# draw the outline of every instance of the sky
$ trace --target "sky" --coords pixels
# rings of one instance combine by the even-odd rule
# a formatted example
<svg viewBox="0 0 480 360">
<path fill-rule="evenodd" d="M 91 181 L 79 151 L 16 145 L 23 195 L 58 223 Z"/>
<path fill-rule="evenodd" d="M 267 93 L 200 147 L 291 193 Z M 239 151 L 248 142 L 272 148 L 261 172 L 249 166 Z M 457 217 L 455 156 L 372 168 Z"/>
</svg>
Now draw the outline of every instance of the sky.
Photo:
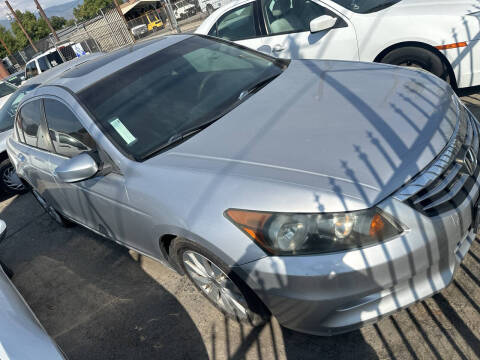
<svg viewBox="0 0 480 360">
<path fill-rule="evenodd" d="M 16 10 L 21 10 L 23 11 L 28 10 L 36 12 L 36 8 L 35 4 L 33 0 L 9 0 L 11 6 Z M 53 6 L 68 2 L 63 0 L 38 0 L 40 4 L 44 9 Z M 4 0 L 0 0 L 0 18 L 4 19 L 8 16 L 5 16 L 10 13 L 7 8 L 5 4 Z"/>
</svg>

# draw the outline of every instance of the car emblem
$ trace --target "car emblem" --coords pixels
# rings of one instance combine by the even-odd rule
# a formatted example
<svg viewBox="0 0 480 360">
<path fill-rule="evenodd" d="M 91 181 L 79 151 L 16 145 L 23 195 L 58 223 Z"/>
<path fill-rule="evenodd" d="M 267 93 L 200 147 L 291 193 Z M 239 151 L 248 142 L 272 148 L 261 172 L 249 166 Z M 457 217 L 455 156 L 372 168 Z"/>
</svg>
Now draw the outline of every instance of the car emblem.
<svg viewBox="0 0 480 360">
<path fill-rule="evenodd" d="M 477 157 L 472 147 L 469 147 L 466 152 L 464 158 L 463 163 L 465 168 L 470 175 L 473 176 L 475 172 L 477 165 Z"/>
</svg>

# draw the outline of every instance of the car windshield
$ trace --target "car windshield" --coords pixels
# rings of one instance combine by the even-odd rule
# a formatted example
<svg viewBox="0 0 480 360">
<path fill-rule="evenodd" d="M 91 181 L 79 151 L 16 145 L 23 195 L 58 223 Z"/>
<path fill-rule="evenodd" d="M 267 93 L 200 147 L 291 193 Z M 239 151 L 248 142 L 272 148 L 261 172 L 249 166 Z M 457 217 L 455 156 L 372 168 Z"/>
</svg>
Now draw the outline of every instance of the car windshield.
<svg viewBox="0 0 480 360">
<path fill-rule="evenodd" d="M 385 9 L 401 1 L 402 0 L 332 0 L 336 3 L 347 9 L 352 11 L 356 13 L 366 14 L 367 13 L 371 13 Z"/>
<path fill-rule="evenodd" d="M 0 132 L 2 132 L 12 128 L 14 121 L 17 109 L 20 102 L 26 94 L 38 86 L 38 85 L 27 85 L 18 89 L 8 100 L 0 109 Z"/>
<path fill-rule="evenodd" d="M 7 82 L 1 82 L 0 85 L 0 98 L 11 94 L 17 90 L 17 88 L 11 84 L 10 84 Z"/>
<path fill-rule="evenodd" d="M 188 135 L 190 135 L 218 119 L 246 99 L 248 95 L 259 89 L 281 73 L 289 61 L 275 59 L 261 54 L 219 41 L 197 36 L 192 36 L 128 66 L 95 83 L 78 94 L 80 99 L 92 114 L 106 135 L 128 156 L 139 161 L 144 160 Z"/>
</svg>

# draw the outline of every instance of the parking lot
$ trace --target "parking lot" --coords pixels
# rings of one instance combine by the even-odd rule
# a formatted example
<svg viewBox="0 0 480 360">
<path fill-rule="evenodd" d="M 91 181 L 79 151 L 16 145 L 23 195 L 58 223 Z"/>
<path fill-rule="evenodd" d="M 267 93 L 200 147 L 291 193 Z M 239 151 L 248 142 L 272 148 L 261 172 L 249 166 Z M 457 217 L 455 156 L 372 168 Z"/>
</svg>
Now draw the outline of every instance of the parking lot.
<svg viewBox="0 0 480 360">
<path fill-rule="evenodd" d="M 0 258 L 16 272 L 13 281 L 47 330 L 65 352 L 70 359 L 257 359 L 323 359 L 337 358 L 376 359 L 390 358 L 403 359 L 455 358 L 471 359 L 480 357 L 480 241 L 475 242 L 450 287 L 436 296 L 355 332 L 333 337 L 318 337 L 305 335 L 281 328 L 275 320 L 259 328 L 244 326 L 225 319 L 188 281 L 157 263 L 132 252 L 79 227 L 62 228 L 51 220 L 30 194 L 4 199 L 0 204 L 0 217 L 8 223 L 8 236 L 0 246 Z M 478 116 L 480 115 L 480 89 L 471 89 L 463 93 L 463 99 Z"/>
</svg>

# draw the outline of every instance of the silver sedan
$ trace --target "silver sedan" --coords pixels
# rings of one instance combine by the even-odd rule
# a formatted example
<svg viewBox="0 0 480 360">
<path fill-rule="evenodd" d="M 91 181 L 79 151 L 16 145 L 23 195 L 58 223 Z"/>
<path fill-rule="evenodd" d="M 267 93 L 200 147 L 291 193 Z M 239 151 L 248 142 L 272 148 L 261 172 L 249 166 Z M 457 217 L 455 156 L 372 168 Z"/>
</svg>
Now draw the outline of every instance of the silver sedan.
<svg viewBox="0 0 480 360">
<path fill-rule="evenodd" d="M 230 317 L 258 324 L 273 314 L 283 326 L 307 333 L 328 335 L 349 331 L 445 289 L 468 250 L 478 228 L 479 125 L 446 83 L 424 72 L 385 65 L 333 61 L 279 60 L 224 41 L 201 36 L 177 35 L 141 43 L 83 63 L 48 80 L 25 97 L 20 105 L 13 135 L 7 142 L 9 155 L 19 175 L 32 186 L 39 202 L 59 224 L 78 223 L 105 237 L 158 260 L 188 277 L 217 307 Z"/>
</svg>

